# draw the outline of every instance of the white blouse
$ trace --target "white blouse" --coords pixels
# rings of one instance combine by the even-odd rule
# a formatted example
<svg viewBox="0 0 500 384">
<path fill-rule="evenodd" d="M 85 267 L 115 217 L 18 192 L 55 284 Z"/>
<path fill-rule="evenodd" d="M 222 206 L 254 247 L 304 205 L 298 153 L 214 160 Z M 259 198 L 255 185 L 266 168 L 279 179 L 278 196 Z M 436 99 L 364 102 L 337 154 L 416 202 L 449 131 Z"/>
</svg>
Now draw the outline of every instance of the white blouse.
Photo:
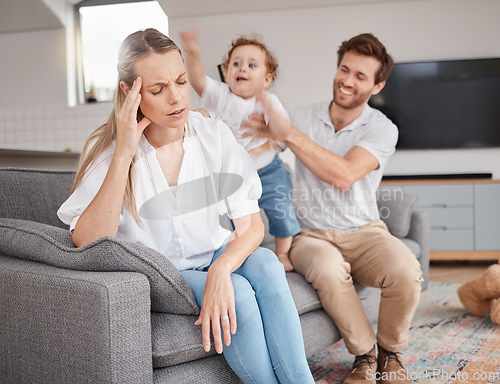
<svg viewBox="0 0 500 384">
<path fill-rule="evenodd" d="M 230 231 L 222 227 L 220 223 L 221 216 L 227 213 L 231 219 L 236 219 L 259 211 L 258 200 L 262 191 L 260 180 L 248 154 L 237 142 L 228 127 L 219 120 L 205 118 L 196 112 L 190 112 L 183 144 L 184 154 L 178 179 L 177 186 L 170 187 L 157 160 L 155 150 L 143 135 L 140 140 L 132 170 L 136 203 L 142 225 L 138 225 L 130 213 L 123 208 L 120 217 L 117 238 L 139 243 L 156 250 L 169 259 L 179 270 L 209 266 L 214 251 L 219 248 L 230 235 Z M 102 184 L 109 168 L 115 148 L 114 144 L 101 154 L 86 174 L 82 182 L 58 211 L 59 218 L 73 230 L 80 216 L 96 195 Z"/>
</svg>

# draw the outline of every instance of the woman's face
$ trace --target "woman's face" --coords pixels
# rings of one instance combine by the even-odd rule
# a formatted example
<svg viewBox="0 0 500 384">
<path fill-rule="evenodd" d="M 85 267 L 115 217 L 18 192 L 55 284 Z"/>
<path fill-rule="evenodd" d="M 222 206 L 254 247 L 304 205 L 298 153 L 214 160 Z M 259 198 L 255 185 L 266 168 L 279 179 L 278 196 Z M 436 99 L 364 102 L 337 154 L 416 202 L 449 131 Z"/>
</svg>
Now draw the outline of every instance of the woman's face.
<svg viewBox="0 0 500 384">
<path fill-rule="evenodd" d="M 183 60 L 178 51 L 172 51 L 162 54 L 158 54 L 154 53 L 147 56 L 138 61 L 135 66 L 135 71 L 136 75 L 142 78 L 141 98 L 140 107 L 143 114 L 151 120 L 152 124 L 167 128 L 178 128 L 183 127 L 187 120 L 190 107 L 190 88 L 187 79 L 187 75 Z"/>
</svg>

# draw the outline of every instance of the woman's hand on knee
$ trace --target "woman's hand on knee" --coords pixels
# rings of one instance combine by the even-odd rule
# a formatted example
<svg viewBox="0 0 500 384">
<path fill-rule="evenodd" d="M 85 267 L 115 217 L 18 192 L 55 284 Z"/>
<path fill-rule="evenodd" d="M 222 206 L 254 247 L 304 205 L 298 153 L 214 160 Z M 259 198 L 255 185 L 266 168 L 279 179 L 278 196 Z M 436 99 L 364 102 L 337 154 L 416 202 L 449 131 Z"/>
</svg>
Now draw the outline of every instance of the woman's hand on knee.
<svg viewBox="0 0 500 384">
<path fill-rule="evenodd" d="M 221 270 L 214 263 L 209 270 L 206 282 L 203 298 L 203 302 L 199 317 L 194 325 L 201 325 L 204 350 L 208 352 L 211 346 L 210 339 L 210 332 L 212 332 L 216 351 L 220 354 L 223 350 L 223 346 L 222 337 L 226 346 L 229 346 L 231 342 L 231 334 L 235 334 L 237 328 L 235 307 L 234 290 L 231 280 L 230 273 Z"/>
</svg>

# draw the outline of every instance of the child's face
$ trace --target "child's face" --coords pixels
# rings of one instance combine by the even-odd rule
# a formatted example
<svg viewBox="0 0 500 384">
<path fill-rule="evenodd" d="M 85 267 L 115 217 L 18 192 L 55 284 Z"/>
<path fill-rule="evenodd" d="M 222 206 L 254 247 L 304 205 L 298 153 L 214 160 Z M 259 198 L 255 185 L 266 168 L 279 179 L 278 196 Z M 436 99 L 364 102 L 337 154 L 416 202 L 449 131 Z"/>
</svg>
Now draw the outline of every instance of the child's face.
<svg viewBox="0 0 500 384">
<path fill-rule="evenodd" d="M 265 52 L 259 47 L 254 45 L 243 45 L 234 49 L 230 57 L 227 76 L 227 81 L 231 91 L 238 96 L 247 99 L 256 96 L 259 91 L 268 87 L 272 81 L 272 76 L 267 69 Z"/>
</svg>

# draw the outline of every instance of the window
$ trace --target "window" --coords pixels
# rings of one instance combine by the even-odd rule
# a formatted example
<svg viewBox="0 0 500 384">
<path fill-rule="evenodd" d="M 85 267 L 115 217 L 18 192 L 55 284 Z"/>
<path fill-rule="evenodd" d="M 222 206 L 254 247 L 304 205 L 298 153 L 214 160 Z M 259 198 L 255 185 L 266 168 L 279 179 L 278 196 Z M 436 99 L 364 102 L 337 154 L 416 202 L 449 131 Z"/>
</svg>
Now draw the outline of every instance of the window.
<svg viewBox="0 0 500 384">
<path fill-rule="evenodd" d="M 120 44 L 129 34 L 142 29 L 155 28 L 161 32 L 168 35 L 168 18 L 157 1 L 144 1 L 102 5 L 95 5 L 96 1 L 87 0 L 77 4 L 77 22 L 80 26 L 80 42 L 76 43 L 80 45 L 80 59 L 78 63 L 81 67 L 79 81 L 83 83 L 83 92 L 86 96 L 80 95 L 80 101 L 92 102 L 97 101 L 109 101 L 113 100 L 117 84 L 117 73 L 116 66 Z M 85 5 L 92 2 L 93 5 Z"/>
</svg>

